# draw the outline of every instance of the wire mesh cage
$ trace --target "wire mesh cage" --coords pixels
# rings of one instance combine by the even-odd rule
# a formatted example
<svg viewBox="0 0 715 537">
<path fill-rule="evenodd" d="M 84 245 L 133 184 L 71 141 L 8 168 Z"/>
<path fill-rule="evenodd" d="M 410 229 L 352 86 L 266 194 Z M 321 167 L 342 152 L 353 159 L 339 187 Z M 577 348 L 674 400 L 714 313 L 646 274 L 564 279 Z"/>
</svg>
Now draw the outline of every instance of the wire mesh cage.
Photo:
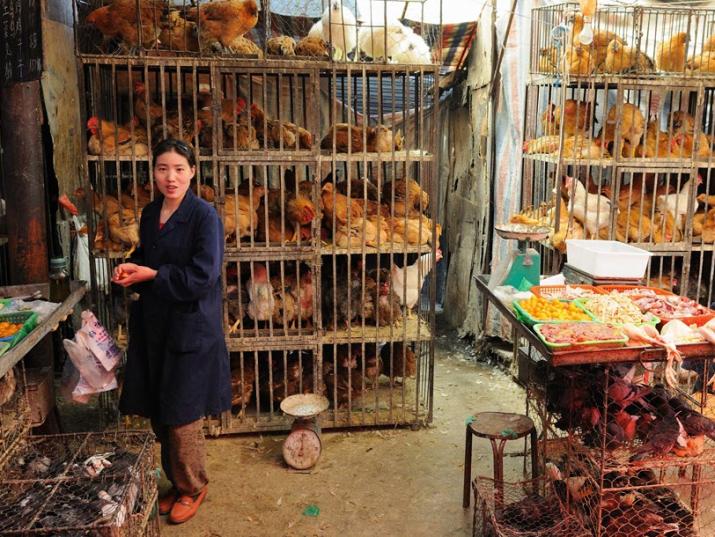
<svg viewBox="0 0 715 537">
<path fill-rule="evenodd" d="M 0 468 L 4 463 L 15 445 L 30 431 L 31 421 L 31 412 L 26 390 L 25 367 L 21 364 L 6 373 L 0 380 Z"/>
<path fill-rule="evenodd" d="M 601 78 L 644 77 L 675 77 L 704 78 L 713 77 L 715 65 L 710 54 L 715 27 L 715 11 L 711 9 L 680 7 L 623 6 L 600 6 L 591 22 L 581 14 L 578 3 L 564 3 L 533 9 L 530 68 L 533 74 L 573 78 L 593 76 Z"/>
<path fill-rule="evenodd" d="M 136 536 L 158 534 L 155 508 L 157 493 L 153 454 L 153 435 L 143 432 L 113 432 L 29 437 L 14 450 L 2 469 L 2 500 L 0 510 L 0 534 L 15 535 L 51 534 L 56 535 Z"/>
<path fill-rule="evenodd" d="M 430 65 L 439 60 L 441 49 L 441 1 L 402 2 L 382 0 L 323 0 L 316 2 L 301 0 L 210 0 L 199 2 L 187 0 L 75 0 L 75 23 L 78 53 L 85 54 L 142 55 L 140 54 L 204 57 L 212 55 L 237 59 L 268 59 L 298 61 L 372 62 L 417 65 Z"/>
<path fill-rule="evenodd" d="M 472 484 L 475 497 L 475 504 L 473 514 L 473 537 L 544 537 L 548 536 L 571 537 L 584 537 L 592 535 L 580 523 L 576 517 L 568 513 L 564 506 L 564 502 L 551 482 L 544 478 L 516 483 L 499 482 L 483 477 L 477 477 Z"/>
</svg>

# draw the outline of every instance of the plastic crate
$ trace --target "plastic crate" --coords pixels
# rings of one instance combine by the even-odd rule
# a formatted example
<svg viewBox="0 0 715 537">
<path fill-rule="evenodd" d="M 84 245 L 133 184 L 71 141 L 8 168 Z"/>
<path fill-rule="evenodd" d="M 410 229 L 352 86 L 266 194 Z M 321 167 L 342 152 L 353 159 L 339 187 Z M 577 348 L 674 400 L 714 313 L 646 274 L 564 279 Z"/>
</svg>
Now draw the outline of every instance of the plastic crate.
<svg viewBox="0 0 715 537">
<path fill-rule="evenodd" d="M 4 313 L 0 313 L 0 322 L 23 323 L 22 327 L 14 334 L 4 338 L 0 338 L 0 343 L 8 343 L 10 346 L 0 349 L 0 353 L 5 351 L 14 346 L 31 332 L 37 325 L 38 316 L 37 313 L 29 311 L 20 311 L 22 312 Z"/>
<path fill-rule="evenodd" d="M 603 293 L 598 287 L 590 285 L 576 284 L 569 284 L 565 285 L 535 286 L 529 290 L 535 295 L 542 298 L 561 298 L 550 296 L 551 293 L 557 293 L 568 288 L 576 288 L 591 292 L 598 295 Z"/>
<path fill-rule="evenodd" d="M 549 324 L 571 322 L 577 322 L 580 320 L 570 320 L 548 319 L 535 319 L 520 306 L 520 300 L 515 300 L 512 304 L 516 312 L 518 318 L 523 322 L 529 326 L 533 326 L 537 324 Z M 582 310 L 593 320 L 597 320 L 594 315 L 590 312 L 581 304 L 576 301 L 561 301 L 564 302 L 572 302 L 578 306 Z"/>
<path fill-rule="evenodd" d="M 638 294 L 634 292 L 640 289 L 653 292 L 653 294 L 663 296 L 674 296 L 674 293 L 663 289 L 645 286 L 625 285 L 604 285 L 597 288 L 601 290 L 606 294 L 610 294 L 614 291 L 621 293 L 632 291 L 634 293 L 625 295 L 631 298 L 640 298 L 646 296 L 651 296 L 648 294 Z"/>
<path fill-rule="evenodd" d="M 576 343 L 557 343 L 549 342 L 547 338 L 542 334 L 541 329 L 544 325 L 553 324 L 564 324 L 562 323 L 539 323 L 534 326 L 534 331 L 547 347 L 553 350 L 562 351 L 575 349 L 594 350 L 604 348 L 613 348 L 627 345 L 628 338 L 624 333 L 622 338 L 609 340 L 602 340 L 588 341 Z M 586 322 L 581 323 L 575 323 L 581 325 L 596 325 L 609 324 L 615 328 L 618 327 L 612 323 Z"/>
</svg>

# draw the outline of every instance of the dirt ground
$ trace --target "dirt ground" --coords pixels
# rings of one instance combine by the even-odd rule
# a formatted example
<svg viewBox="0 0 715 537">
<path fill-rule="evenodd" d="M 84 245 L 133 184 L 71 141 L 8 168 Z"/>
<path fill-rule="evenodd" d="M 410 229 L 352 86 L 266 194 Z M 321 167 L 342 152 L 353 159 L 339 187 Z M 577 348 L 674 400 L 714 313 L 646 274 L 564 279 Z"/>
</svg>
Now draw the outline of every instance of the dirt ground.
<svg viewBox="0 0 715 537">
<path fill-rule="evenodd" d="M 504 373 L 492 366 L 475 363 L 468 346 L 450 335 L 437 338 L 434 398 L 434 420 L 431 426 L 417 431 L 406 429 L 389 429 L 323 433 L 323 454 L 317 466 L 307 474 L 291 470 L 282 462 L 281 445 L 285 435 L 219 438 L 208 440 L 208 470 L 211 481 L 207 498 L 194 519 L 180 526 L 169 525 L 163 518 L 161 530 L 164 536 L 219 537 L 283 537 L 464 536 L 471 535 L 471 511 L 462 508 L 465 419 L 475 412 L 490 410 L 524 412 L 524 392 Z M 491 451 L 487 441 L 475 439 L 472 472 L 491 476 Z M 506 457 L 506 478 L 521 476 L 522 457 Z M 522 441 L 507 444 L 507 452 L 523 451 Z M 302 514 L 308 506 L 318 506 L 319 514 L 313 517 Z M 164 480 L 159 484 L 162 490 L 169 486 Z"/>
</svg>

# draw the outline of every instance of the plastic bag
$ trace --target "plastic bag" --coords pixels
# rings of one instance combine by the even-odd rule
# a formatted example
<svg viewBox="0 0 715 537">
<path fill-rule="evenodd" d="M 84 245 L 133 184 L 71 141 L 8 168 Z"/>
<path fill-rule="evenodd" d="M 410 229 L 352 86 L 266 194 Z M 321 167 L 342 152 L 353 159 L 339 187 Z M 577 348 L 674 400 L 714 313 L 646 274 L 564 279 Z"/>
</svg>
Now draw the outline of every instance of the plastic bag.
<svg viewBox="0 0 715 537">
<path fill-rule="evenodd" d="M 94 389 L 87 381 L 83 379 L 71 360 L 66 360 L 63 368 L 60 389 L 62 395 L 65 399 L 84 404 L 88 403 L 93 394 L 103 391 L 109 391 L 117 388 L 117 382 L 115 378 L 101 390 Z"/>
<path fill-rule="evenodd" d="M 79 372 L 80 376 L 96 391 L 105 391 L 105 387 L 109 385 L 115 378 L 114 373 L 106 370 L 92 352 L 86 345 L 86 336 L 79 331 L 75 336 L 76 341 L 65 339 L 63 341 L 64 347 L 70 359 Z"/>
<path fill-rule="evenodd" d="M 74 251 L 73 270 L 75 279 L 85 281 L 90 281 L 91 277 L 90 272 L 90 263 L 88 239 L 87 233 L 81 234 L 78 231 L 83 227 L 82 224 L 77 216 L 72 216 L 72 218 L 76 232 L 74 244 Z"/>
<path fill-rule="evenodd" d="M 82 322 L 82 326 L 78 333 L 82 337 L 86 337 L 83 342 L 99 361 L 106 371 L 110 371 L 114 369 L 120 361 L 122 353 L 111 336 L 90 310 L 86 310 L 81 313 Z"/>
</svg>

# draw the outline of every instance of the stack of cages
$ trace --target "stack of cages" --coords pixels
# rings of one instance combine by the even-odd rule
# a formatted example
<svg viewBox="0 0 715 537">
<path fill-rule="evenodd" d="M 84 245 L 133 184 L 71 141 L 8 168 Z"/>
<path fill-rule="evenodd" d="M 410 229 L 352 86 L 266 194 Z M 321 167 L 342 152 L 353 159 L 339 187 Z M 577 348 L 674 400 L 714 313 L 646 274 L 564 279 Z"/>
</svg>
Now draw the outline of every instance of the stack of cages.
<svg viewBox="0 0 715 537">
<path fill-rule="evenodd" d="M 606 6 L 598 10 L 592 22 L 593 38 L 591 45 L 582 44 L 584 21 L 577 4 L 570 3 L 533 9 L 530 75 L 526 96 L 521 214 L 514 215 L 514 221 L 541 222 L 554 230 L 542 246 L 545 272 L 558 271 L 562 264 L 566 239 L 607 239 L 630 243 L 653 253 L 647 275 L 649 284 L 698 299 L 705 306 L 712 304 L 714 217 L 712 203 L 715 194 L 712 93 L 715 82 L 715 56 L 710 64 L 711 37 L 715 34 L 715 9 L 620 7 Z"/>
<path fill-rule="evenodd" d="M 150 148 L 166 136 L 185 139 L 196 155 L 197 171 L 192 191 L 215 206 L 225 226 L 224 329 L 231 357 L 233 409 L 206 422 L 212 434 L 287 429 L 291 421 L 280 412 L 280 401 L 296 393 L 320 393 L 329 399 L 330 407 L 321 420 L 325 427 L 380 425 L 421 425 L 432 420 L 435 280 L 427 277 L 439 258 L 435 176 L 439 69 L 431 51 L 440 49 L 440 25 L 424 23 L 424 7 L 381 1 L 312 3 L 300 1 L 263 3 L 257 9 L 254 0 L 200 2 L 198 9 L 189 2 L 152 0 L 126 3 L 99 1 L 75 3 L 77 52 L 83 79 L 87 128 L 87 186 L 76 194 L 89 202 L 93 254 L 99 262 L 94 284 L 106 323 L 126 333 L 127 301 L 136 298 L 108 283 L 111 269 L 137 245 L 140 210 L 156 196 Z M 105 25 L 126 8 L 133 32 Z"/>
<path fill-rule="evenodd" d="M 526 92 L 521 210 L 511 221 L 551 226 L 550 237 L 540 245 L 544 274 L 562 269 L 567 239 L 607 239 L 632 244 L 651 252 L 646 284 L 690 297 L 709 307 L 712 303 L 713 263 L 712 205 L 713 181 L 712 106 L 713 67 L 709 65 L 711 38 L 715 33 L 715 10 L 608 6 L 600 7 L 592 21 L 593 41 L 587 45 L 583 39 L 584 20 L 576 3 L 568 3 L 533 9 L 530 74 Z M 680 367 L 670 367 L 661 352 L 643 354 L 637 349 L 583 353 L 574 366 L 552 367 L 527 343 L 520 341 L 520 353 L 527 364 L 527 407 L 538 416 L 541 430 L 540 465 L 567 510 L 593 535 L 705 535 L 714 532 L 712 509 L 707 502 L 715 490 L 712 397 L 704 387 L 712 377 L 712 349 L 707 343 Z"/>
<path fill-rule="evenodd" d="M 114 432 L 110 433 L 85 433 L 28 437 L 13 450 L 0 468 L 2 487 L 0 507 L 0 535 L 114 536 L 147 537 L 159 535 L 157 504 L 157 491 L 153 451 L 154 437 L 148 432 Z"/>
</svg>

